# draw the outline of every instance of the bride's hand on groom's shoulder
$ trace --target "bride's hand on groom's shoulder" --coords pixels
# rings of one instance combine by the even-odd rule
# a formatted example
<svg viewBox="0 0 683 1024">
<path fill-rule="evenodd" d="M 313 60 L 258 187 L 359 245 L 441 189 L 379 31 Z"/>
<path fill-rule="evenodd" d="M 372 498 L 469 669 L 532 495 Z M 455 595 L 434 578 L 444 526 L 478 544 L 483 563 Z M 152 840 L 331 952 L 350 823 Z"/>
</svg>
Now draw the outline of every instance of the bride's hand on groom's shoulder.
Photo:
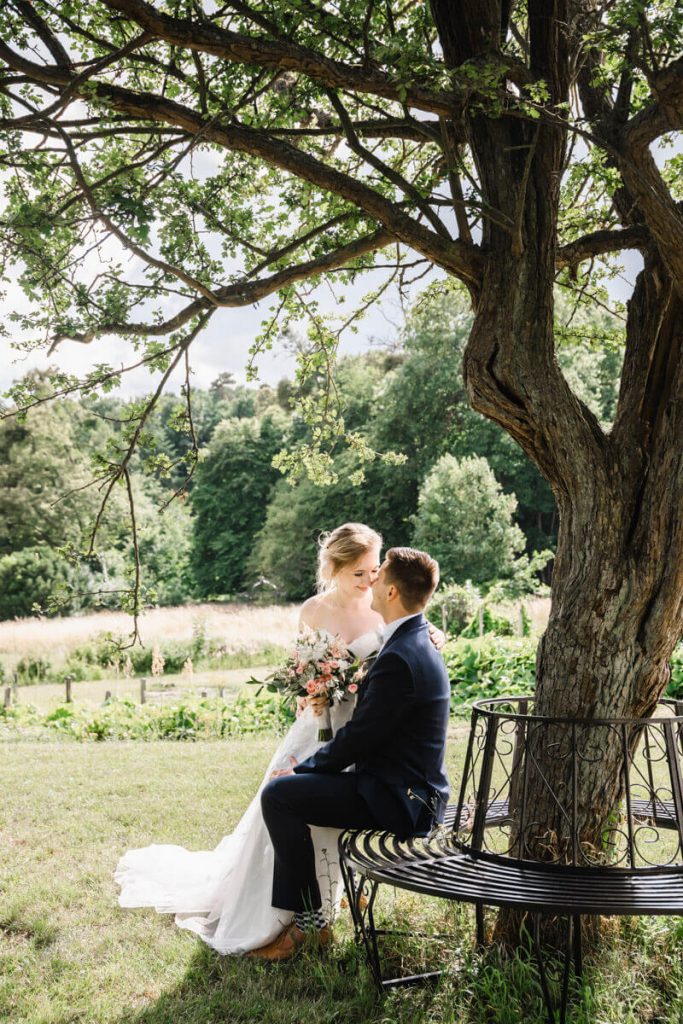
<svg viewBox="0 0 683 1024">
<path fill-rule="evenodd" d="M 436 650 L 441 651 L 445 645 L 447 638 L 445 633 L 437 627 L 431 623 L 428 623 L 429 633 L 430 639 Z"/>
<path fill-rule="evenodd" d="M 291 755 L 289 757 L 290 763 L 290 767 L 277 770 L 274 770 L 271 774 L 270 778 L 273 779 L 280 777 L 288 776 L 294 774 L 293 768 L 298 764 L 297 759 Z"/>
</svg>

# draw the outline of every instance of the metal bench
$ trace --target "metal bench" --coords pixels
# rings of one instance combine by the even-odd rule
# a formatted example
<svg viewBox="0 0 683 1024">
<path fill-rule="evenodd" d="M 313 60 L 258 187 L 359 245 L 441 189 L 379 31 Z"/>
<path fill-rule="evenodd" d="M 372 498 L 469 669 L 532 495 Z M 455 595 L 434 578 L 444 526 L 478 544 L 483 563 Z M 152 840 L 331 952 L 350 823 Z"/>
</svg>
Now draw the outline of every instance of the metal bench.
<svg viewBox="0 0 683 1024">
<path fill-rule="evenodd" d="M 383 978 L 378 939 L 388 931 L 377 927 L 374 910 L 381 884 L 475 905 L 477 941 L 484 944 L 484 907 L 514 908 L 530 917 L 533 948 L 549 1022 L 565 1022 L 572 962 L 577 979 L 582 975 L 581 917 L 588 915 L 683 915 L 683 702 L 662 701 L 652 719 L 623 721 L 543 719 L 533 714 L 533 698 L 475 702 L 458 804 L 449 806 L 444 824 L 429 837 L 400 839 L 387 833 L 346 831 L 339 837 L 340 861 L 358 939 L 362 941 L 375 982 L 380 990 L 438 977 L 440 971 L 395 978 Z M 612 813 L 601 851 L 582 841 L 578 828 L 578 780 L 603 757 L 621 757 Z M 559 1009 L 551 996 L 540 925 L 543 914 L 566 918 Z M 544 860 L 536 859 L 544 827 L 533 817 L 529 793 L 533 788 L 550 802 L 553 820 Z"/>
</svg>

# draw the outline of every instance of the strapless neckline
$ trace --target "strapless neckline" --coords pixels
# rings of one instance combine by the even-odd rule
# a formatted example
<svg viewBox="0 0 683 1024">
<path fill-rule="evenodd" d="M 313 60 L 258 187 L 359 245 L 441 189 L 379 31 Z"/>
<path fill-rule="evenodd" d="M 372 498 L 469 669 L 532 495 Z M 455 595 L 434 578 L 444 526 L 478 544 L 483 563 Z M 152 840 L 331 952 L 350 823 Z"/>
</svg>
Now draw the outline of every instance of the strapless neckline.
<svg viewBox="0 0 683 1024">
<path fill-rule="evenodd" d="M 364 659 L 377 652 L 381 644 L 381 638 L 378 630 L 369 630 L 355 638 L 353 641 L 345 644 L 348 650 L 357 657 Z"/>
</svg>

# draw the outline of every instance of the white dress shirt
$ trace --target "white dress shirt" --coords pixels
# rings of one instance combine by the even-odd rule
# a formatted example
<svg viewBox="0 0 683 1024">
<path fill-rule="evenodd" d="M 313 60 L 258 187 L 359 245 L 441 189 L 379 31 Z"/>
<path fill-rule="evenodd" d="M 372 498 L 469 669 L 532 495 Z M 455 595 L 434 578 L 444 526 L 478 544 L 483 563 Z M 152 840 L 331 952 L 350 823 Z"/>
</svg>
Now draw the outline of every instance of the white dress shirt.
<svg viewBox="0 0 683 1024">
<path fill-rule="evenodd" d="M 418 612 L 396 619 L 385 625 L 382 631 L 382 645 L 380 648 L 380 652 L 388 641 L 402 624 L 413 618 L 420 616 L 423 612 Z"/>
</svg>

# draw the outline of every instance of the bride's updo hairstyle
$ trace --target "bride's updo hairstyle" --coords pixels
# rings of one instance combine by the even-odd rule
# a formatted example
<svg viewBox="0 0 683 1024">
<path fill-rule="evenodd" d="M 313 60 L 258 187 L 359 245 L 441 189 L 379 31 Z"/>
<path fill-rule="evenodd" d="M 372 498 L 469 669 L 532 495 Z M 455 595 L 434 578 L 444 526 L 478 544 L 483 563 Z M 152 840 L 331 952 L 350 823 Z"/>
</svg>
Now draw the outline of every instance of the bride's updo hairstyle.
<svg viewBox="0 0 683 1024">
<path fill-rule="evenodd" d="M 365 524 L 352 522 L 343 524 L 328 533 L 322 534 L 319 539 L 319 552 L 317 578 L 318 591 L 323 592 L 331 587 L 335 575 L 343 568 L 356 562 L 369 551 L 374 548 L 382 548 L 382 537 Z"/>
</svg>

